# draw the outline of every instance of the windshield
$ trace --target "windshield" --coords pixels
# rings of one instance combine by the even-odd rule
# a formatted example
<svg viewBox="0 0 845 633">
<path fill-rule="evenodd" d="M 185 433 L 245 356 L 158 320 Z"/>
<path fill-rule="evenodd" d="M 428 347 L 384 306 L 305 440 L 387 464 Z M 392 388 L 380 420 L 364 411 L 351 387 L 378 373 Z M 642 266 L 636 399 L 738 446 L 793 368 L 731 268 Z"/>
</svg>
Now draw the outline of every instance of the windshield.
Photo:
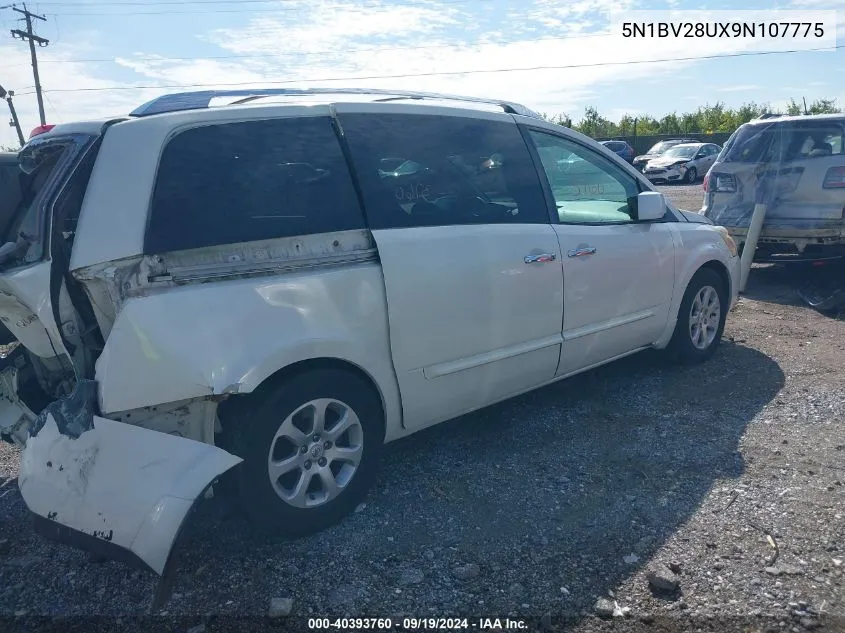
<svg viewBox="0 0 845 633">
<path fill-rule="evenodd" d="M 653 154 L 657 155 L 661 154 L 665 152 L 672 147 L 679 144 L 679 141 L 660 141 L 652 146 L 647 152 L 647 154 Z"/>
<path fill-rule="evenodd" d="M 692 158 L 697 152 L 699 148 L 698 146 L 686 146 L 678 145 L 665 151 L 664 156 L 668 158 Z"/>
</svg>

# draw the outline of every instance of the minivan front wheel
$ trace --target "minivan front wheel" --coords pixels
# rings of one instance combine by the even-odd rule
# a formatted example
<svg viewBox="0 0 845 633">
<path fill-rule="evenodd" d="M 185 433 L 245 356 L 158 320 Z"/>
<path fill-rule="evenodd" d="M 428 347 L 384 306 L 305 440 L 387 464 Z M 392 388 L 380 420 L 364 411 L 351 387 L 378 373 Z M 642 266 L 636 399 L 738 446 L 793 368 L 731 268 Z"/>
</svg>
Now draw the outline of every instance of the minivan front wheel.
<svg viewBox="0 0 845 633">
<path fill-rule="evenodd" d="M 688 285 L 681 302 L 674 332 L 667 351 L 675 361 L 685 364 L 692 364 L 704 361 L 712 355 L 719 344 L 724 330 L 728 307 L 727 290 L 720 276 L 713 269 L 703 268 L 695 273 Z"/>
<path fill-rule="evenodd" d="M 355 508 L 365 496 L 375 477 L 384 437 L 384 422 L 380 398 L 369 383 L 354 373 L 335 369 L 315 369 L 292 377 L 255 396 L 256 402 L 244 419 L 232 422 L 239 425 L 235 440 L 234 452 L 245 460 L 239 471 L 239 496 L 249 517 L 259 526 L 282 536 L 297 537 L 320 531 L 338 522 Z"/>
</svg>

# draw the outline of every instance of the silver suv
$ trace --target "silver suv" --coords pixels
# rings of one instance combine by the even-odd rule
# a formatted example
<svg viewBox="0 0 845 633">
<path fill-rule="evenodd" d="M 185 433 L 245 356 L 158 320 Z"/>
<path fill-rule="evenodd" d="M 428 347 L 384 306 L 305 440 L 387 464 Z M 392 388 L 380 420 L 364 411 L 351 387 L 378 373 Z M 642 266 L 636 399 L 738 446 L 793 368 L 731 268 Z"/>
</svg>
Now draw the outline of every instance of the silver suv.
<svg viewBox="0 0 845 633">
<path fill-rule="evenodd" d="M 845 225 L 842 219 L 845 202 L 845 116 L 838 114 L 773 118 L 750 122 L 740 127 L 730 138 L 706 177 L 704 202 L 701 212 L 715 223 L 726 227 L 742 247 L 745 240 L 755 203 L 766 203 L 766 214 L 754 259 L 759 262 L 807 261 L 842 257 L 845 253 Z"/>
</svg>

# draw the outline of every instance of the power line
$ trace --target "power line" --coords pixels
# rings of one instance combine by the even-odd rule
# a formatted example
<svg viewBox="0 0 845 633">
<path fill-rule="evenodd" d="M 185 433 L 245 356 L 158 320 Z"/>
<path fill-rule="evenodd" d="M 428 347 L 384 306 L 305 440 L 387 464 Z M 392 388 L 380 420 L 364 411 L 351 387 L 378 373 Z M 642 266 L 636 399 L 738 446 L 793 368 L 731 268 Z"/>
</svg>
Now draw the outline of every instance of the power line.
<svg viewBox="0 0 845 633">
<path fill-rule="evenodd" d="M 154 62 L 169 61 L 252 59 L 286 57 L 297 57 L 311 55 L 343 54 L 365 52 L 383 52 L 459 48 L 467 46 L 463 43 L 452 43 L 450 44 L 440 44 L 413 46 L 379 47 L 369 47 L 338 50 L 292 51 L 284 51 L 276 53 L 231 55 L 176 57 L 167 57 L 151 56 L 126 58 L 132 61 Z M 494 45 L 498 46 L 511 44 L 553 41 L 576 40 L 599 37 L 612 37 L 613 33 L 599 33 L 597 34 L 537 38 L 529 40 L 506 40 L 479 44 L 474 42 L 473 46 Z M 116 62 L 116 57 L 104 58 L 41 60 L 41 64 L 84 63 Z M 1 68 L 9 68 L 14 66 L 2 66 Z"/>
<path fill-rule="evenodd" d="M 467 70 L 384 75 L 341 77 L 326 77 L 322 78 L 228 83 L 212 83 L 124 86 L 87 88 L 55 89 L 44 91 L 60 93 L 142 90 L 162 90 L 192 88 L 207 88 L 220 87 L 225 88 L 246 87 L 260 84 L 267 85 L 275 85 L 330 82 L 412 78 L 438 76 L 448 76 L 553 70 L 613 66 L 689 61 L 771 55 L 810 52 L 828 51 L 845 48 L 845 44 L 829 47 L 775 51 L 755 51 L 701 56 L 679 57 L 650 60 L 630 60 L 615 62 L 599 62 L 595 63 L 508 68 Z"/>
<path fill-rule="evenodd" d="M 129 1 L 119 1 L 99 2 L 85 1 L 77 2 L 73 1 L 57 2 L 39 2 L 39 6 L 78 6 L 82 7 L 91 6 L 97 7 L 108 6 L 138 6 L 161 5 L 205 5 L 232 4 L 234 0 L 152 0 L 148 1 L 134 0 Z M 235 4 L 281 4 L 286 1 L 289 2 L 292 0 L 235 0 Z"/>
<path fill-rule="evenodd" d="M 53 2 L 39 2 L 39 6 L 92 6 L 96 7 L 107 6 L 138 6 L 161 5 L 195 5 L 244 4 L 287 4 L 293 2 L 300 2 L 303 0 L 152 0 L 148 1 L 136 0 L 129 1 L 111 1 L 107 2 L 85 1 L 77 2 L 73 1 Z"/>
<path fill-rule="evenodd" d="M 115 17 L 149 15 L 183 15 L 220 14 L 236 13 L 241 14 L 274 13 L 283 13 L 303 10 L 298 6 L 279 6 L 272 8 L 236 9 L 229 8 L 221 9 L 195 10 L 160 10 L 111 12 L 91 11 L 77 12 L 51 11 L 49 15 L 62 16 L 110 16 Z M 402 8 L 413 7 L 436 9 L 445 5 L 478 4 L 485 0 L 437 0 L 436 4 L 431 2 L 407 2 L 386 4 L 382 2 L 374 2 L 366 3 L 358 2 L 354 5 L 354 9 L 367 8 L 376 8 L 388 10 L 398 7 Z M 103 6 L 98 4 L 90 6 L 93 8 Z M 232 2 L 226 3 L 231 6 Z"/>
</svg>

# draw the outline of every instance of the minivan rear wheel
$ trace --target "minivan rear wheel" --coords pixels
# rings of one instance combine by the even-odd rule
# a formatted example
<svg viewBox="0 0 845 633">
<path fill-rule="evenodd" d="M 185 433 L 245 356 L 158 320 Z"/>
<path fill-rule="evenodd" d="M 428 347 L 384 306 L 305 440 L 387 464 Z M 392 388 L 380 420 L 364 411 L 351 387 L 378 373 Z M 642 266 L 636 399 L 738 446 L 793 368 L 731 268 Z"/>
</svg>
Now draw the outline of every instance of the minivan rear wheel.
<svg viewBox="0 0 845 633">
<path fill-rule="evenodd" d="M 253 395 L 255 401 L 242 420 L 232 422 L 239 425 L 234 440 L 233 452 L 245 460 L 238 472 L 238 493 L 246 514 L 256 526 L 285 537 L 300 537 L 320 531 L 340 521 L 361 502 L 374 481 L 384 439 L 384 421 L 380 397 L 368 382 L 352 372 L 335 369 L 315 369 L 292 377 Z"/>
</svg>

